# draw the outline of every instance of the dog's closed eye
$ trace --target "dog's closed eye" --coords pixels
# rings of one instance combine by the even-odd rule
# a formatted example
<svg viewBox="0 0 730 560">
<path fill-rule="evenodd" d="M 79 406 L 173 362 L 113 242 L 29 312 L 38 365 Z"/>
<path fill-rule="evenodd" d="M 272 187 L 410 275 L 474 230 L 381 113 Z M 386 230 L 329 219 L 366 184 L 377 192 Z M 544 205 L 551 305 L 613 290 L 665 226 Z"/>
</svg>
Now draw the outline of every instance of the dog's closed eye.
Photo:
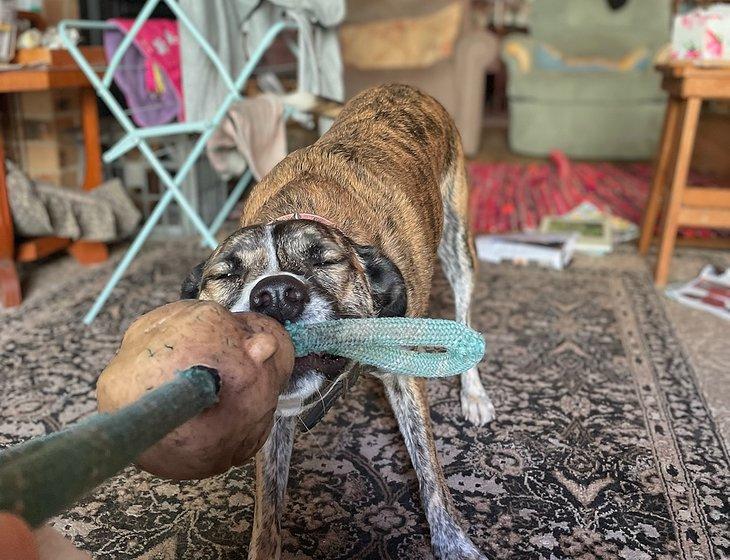
<svg viewBox="0 0 730 560">
<path fill-rule="evenodd" d="M 315 266 L 325 267 L 330 266 L 338 265 L 346 263 L 348 261 L 343 257 L 326 257 L 318 260 L 314 262 Z"/>
<path fill-rule="evenodd" d="M 212 281 L 223 280 L 238 279 L 241 275 L 241 271 L 230 271 L 232 272 L 219 273 L 210 275 L 207 279 Z"/>
<path fill-rule="evenodd" d="M 346 257 L 338 251 L 319 246 L 315 246 L 310 251 L 310 261 L 313 266 L 323 267 L 332 266 L 346 263 L 347 261 Z"/>
</svg>

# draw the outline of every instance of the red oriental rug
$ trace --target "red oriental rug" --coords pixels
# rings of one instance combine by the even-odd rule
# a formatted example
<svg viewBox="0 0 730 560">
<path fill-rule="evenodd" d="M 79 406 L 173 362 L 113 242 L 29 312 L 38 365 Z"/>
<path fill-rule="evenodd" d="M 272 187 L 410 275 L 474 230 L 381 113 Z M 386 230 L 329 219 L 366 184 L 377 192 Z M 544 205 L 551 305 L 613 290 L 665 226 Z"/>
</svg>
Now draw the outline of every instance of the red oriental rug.
<svg viewBox="0 0 730 560">
<path fill-rule="evenodd" d="M 637 224 L 641 223 L 653 176 L 653 167 L 647 163 L 625 164 L 571 162 L 562 152 L 553 152 L 549 162 L 525 164 L 503 163 L 472 163 L 468 166 L 471 185 L 471 195 L 470 204 L 472 227 L 476 233 L 501 233 L 538 228 L 543 215 L 564 214 L 582 202 L 588 200 L 603 210 Z M 682 228 L 679 233 L 687 237 L 717 238 L 720 234 L 714 230 Z M 714 184 L 712 178 L 692 174 L 691 184 L 700 186 Z"/>
</svg>

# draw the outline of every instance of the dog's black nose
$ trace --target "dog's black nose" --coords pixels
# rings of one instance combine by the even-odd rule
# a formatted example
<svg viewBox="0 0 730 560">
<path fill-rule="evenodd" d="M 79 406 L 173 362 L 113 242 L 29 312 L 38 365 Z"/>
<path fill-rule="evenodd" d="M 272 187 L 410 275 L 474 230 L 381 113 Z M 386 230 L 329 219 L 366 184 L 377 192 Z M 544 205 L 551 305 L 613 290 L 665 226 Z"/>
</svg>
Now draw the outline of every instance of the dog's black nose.
<svg viewBox="0 0 730 560">
<path fill-rule="evenodd" d="M 302 314 L 306 305 L 309 301 L 309 292 L 304 283 L 292 276 L 283 274 L 267 277 L 259 281 L 253 288 L 250 295 L 250 310 L 268 315 L 276 319 L 283 324 L 288 321 L 296 321 Z"/>
</svg>

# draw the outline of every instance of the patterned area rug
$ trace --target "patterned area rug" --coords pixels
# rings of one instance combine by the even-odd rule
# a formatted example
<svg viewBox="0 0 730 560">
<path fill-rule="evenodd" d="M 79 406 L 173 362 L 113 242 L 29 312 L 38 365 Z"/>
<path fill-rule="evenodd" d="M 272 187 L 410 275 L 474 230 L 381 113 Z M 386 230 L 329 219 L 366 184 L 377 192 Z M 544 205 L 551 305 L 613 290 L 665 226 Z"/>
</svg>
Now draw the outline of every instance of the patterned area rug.
<svg viewBox="0 0 730 560">
<path fill-rule="evenodd" d="M 728 513 L 729 457 L 697 384 L 696 375 L 643 268 L 575 267 L 563 272 L 485 265 L 480 275 L 474 312 L 476 327 L 486 333 L 490 352 L 480 369 L 497 408 L 497 420 L 487 428 L 475 429 L 460 418 L 457 380 L 430 382 L 429 390 L 437 444 L 453 496 L 471 537 L 491 559 L 721 559 L 730 556 Z M 417 485 L 393 417 L 378 384 L 367 378 L 312 431 L 298 435 L 283 522 L 285 559 L 431 558 L 427 525 L 418 500 Z M 94 381 L 103 364 L 111 357 L 127 324 L 139 313 L 175 298 L 180 279 L 201 256 L 178 245 L 151 248 L 138 260 L 91 329 L 79 321 L 110 271 L 110 265 L 76 276 L 57 276 L 55 285 L 33 296 L 19 312 L 0 312 L 0 444 L 6 444 L 59 429 L 94 410 Z M 159 480 L 130 467 L 53 523 L 82 547 L 101 559 L 237 559 L 245 557 L 253 509 L 251 468 L 238 469 L 207 481 L 178 484 Z M 434 284 L 434 315 L 451 317 L 453 300 L 441 276 Z"/>
<path fill-rule="evenodd" d="M 652 165 L 643 163 L 627 164 L 572 162 L 561 152 L 555 151 L 548 162 L 521 164 L 500 162 L 496 163 L 473 162 L 469 164 L 470 182 L 472 186 L 471 207 L 472 225 L 479 233 L 501 233 L 538 228 L 543 215 L 564 214 L 582 202 L 587 200 L 604 210 L 637 224 L 641 223 L 653 177 Z M 728 235 L 716 231 L 694 228 L 680 228 L 680 234 L 689 238 L 710 238 Z M 692 173 L 690 183 L 697 186 L 717 184 L 717 179 Z"/>
</svg>

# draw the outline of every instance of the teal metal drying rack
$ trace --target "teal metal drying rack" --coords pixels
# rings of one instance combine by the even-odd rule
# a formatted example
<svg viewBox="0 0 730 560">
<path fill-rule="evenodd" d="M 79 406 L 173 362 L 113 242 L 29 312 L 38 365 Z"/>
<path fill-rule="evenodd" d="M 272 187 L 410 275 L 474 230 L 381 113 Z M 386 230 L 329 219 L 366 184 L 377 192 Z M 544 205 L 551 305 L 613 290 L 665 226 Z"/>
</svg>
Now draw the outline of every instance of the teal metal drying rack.
<svg viewBox="0 0 730 560">
<path fill-rule="evenodd" d="M 154 208 L 83 320 L 88 325 L 94 320 L 170 203 L 175 200 L 200 234 L 205 245 L 212 249 L 218 245 L 215 237 L 225 220 L 252 180 L 250 168 L 242 175 L 217 215 L 208 227 L 180 190 L 180 186 L 203 151 L 209 138 L 225 116 L 232 103 L 241 97 L 239 93 L 266 51 L 280 33 L 286 29 L 298 29 L 294 21 L 279 21 L 270 28 L 237 77 L 233 79 L 217 54 L 175 0 L 147 0 L 137 17 L 135 22 L 120 44 L 103 73 L 92 67 L 70 37 L 68 31 L 72 29 L 103 30 L 119 28 L 102 21 L 66 20 L 59 24 L 59 34 L 65 46 L 106 105 L 125 131 L 124 137 L 102 155 L 104 163 L 110 163 L 135 148 L 141 152 L 167 189 Z M 184 26 L 210 59 L 229 91 L 212 118 L 208 120 L 193 122 L 184 122 L 141 128 L 136 126 L 110 91 L 113 78 L 123 56 L 159 2 L 164 2 L 178 19 L 178 25 Z M 173 177 L 163 166 L 148 143 L 148 139 L 188 133 L 200 134 L 191 151 Z"/>
</svg>

